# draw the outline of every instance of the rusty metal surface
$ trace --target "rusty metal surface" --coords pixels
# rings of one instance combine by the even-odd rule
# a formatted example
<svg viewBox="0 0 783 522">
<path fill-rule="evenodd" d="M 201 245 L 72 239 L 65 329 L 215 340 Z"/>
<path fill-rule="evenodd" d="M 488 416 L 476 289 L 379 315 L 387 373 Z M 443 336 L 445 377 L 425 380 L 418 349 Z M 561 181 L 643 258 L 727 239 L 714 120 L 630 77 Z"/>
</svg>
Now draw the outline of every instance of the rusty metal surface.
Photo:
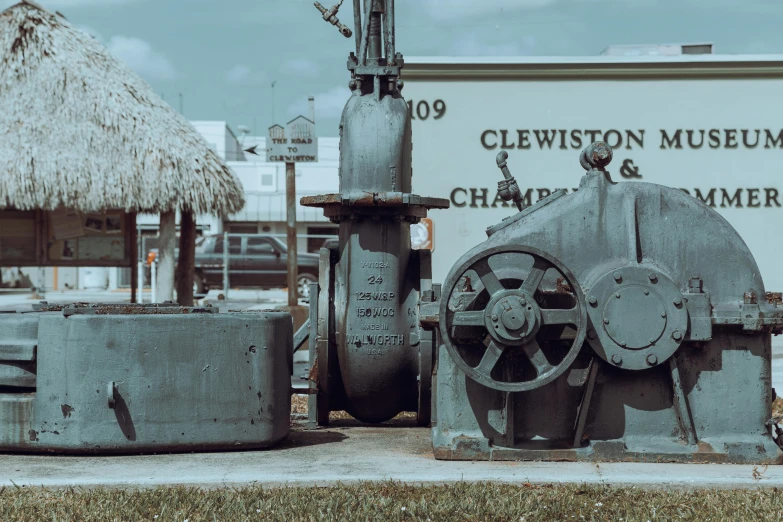
<svg viewBox="0 0 783 522">
<path fill-rule="evenodd" d="M 17 314 L 26 321 L 36 320 L 35 363 L 0 363 L 0 452 L 92 453 L 138 453 L 273 447 L 289 433 L 293 327 L 290 314 L 278 311 L 271 313 L 192 313 L 176 307 L 138 307 L 134 305 L 109 308 L 105 313 L 68 314 L 67 306 L 61 313 Z M 140 313 L 114 313 L 135 308 L 145 309 Z M 100 307 L 77 309 L 101 312 Z"/>
<path fill-rule="evenodd" d="M 607 169 L 612 150 L 598 142 L 585 149 L 580 160 L 588 171 L 581 179 L 579 190 L 530 207 L 489 230 L 489 238 L 459 259 L 444 283 L 440 317 L 443 340 L 471 343 L 474 348 L 456 355 L 443 346 L 438 354 L 433 443 L 436 458 L 477 460 L 584 460 L 593 461 L 779 463 L 783 454 L 773 438 L 777 430 L 771 417 L 771 335 L 783 325 L 780 295 L 766 292 L 755 261 L 739 234 L 716 212 L 675 189 L 642 182 L 613 182 Z M 499 317 L 480 321 L 497 296 L 519 291 L 531 276 L 524 273 L 530 265 L 511 259 L 513 249 L 539 249 L 570 270 L 569 287 L 578 286 L 585 294 L 589 320 L 587 342 L 560 377 L 526 391 L 510 392 L 492 382 L 478 383 L 474 374 L 490 351 L 494 327 L 511 308 L 491 311 Z M 515 376 L 537 376 L 525 358 L 524 343 L 498 362 L 492 376 L 495 381 L 514 382 Z M 534 297 L 540 306 L 568 290 L 549 272 L 551 294 L 541 290 Z M 554 345 L 538 363 L 543 368 L 560 363 L 567 348 Z M 526 330 L 515 313 L 503 328 L 522 326 L 510 333 Z M 466 278 L 462 272 L 479 258 L 487 261 Z M 594 380 L 584 378 L 593 361 L 598 364 Z M 458 321 L 443 325 L 450 315 Z"/>
<path fill-rule="evenodd" d="M 348 58 L 351 95 L 343 112 L 340 127 L 339 193 L 301 198 L 301 205 L 323 208 L 325 216 L 339 225 L 339 247 L 322 263 L 317 344 L 318 389 L 318 424 L 326 424 L 329 410 L 344 409 L 357 419 L 368 422 L 381 422 L 392 418 L 402 411 L 417 411 L 420 423 L 429 423 L 430 379 L 432 364 L 432 335 L 422 335 L 418 308 L 421 286 L 419 253 L 411 248 L 410 225 L 425 217 L 429 208 L 448 208 L 449 200 L 412 194 L 411 141 L 411 115 L 401 91 L 404 85 L 399 75 L 404 65 L 403 56 L 395 50 L 394 1 L 366 0 L 362 6 L 358 0 L 354 2 L 356 28 L 356 50 Z"/>
<path fill-rule="evenodd" d="M 428 197 L 424 197 L 414 194 L 399 192 L 374 192 L 363 191 L 349 194 L 329 194 L 303 197 L 299 200 L 303 206 L 322 207 L 336 205 L 362 207 L 378 207 L 419 206 L 429 209 L 439 209 L 448 208 L 450 203 L 448 199 Z"/>
</svg>

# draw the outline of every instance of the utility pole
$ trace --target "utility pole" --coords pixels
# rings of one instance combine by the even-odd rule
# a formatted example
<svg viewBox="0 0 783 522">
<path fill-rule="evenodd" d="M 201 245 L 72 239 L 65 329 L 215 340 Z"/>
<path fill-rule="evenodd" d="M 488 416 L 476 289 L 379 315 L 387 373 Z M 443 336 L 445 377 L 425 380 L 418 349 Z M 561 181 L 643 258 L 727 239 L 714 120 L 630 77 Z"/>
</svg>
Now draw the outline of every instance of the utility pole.
<svg viewBox="0 0 783 522">
<path fill-rule="evenodd" d="M 183 100 L 183 93 L 179 93 L 179 111 L 184 117 Z"/>
<path fill-rule="evenodd" d="M 275 92 L 276 80 L 271 83 L 271 90 L 272 112 L 272 121 L 274 122 L 276 121 L 275 106 Z"/>
</svg>

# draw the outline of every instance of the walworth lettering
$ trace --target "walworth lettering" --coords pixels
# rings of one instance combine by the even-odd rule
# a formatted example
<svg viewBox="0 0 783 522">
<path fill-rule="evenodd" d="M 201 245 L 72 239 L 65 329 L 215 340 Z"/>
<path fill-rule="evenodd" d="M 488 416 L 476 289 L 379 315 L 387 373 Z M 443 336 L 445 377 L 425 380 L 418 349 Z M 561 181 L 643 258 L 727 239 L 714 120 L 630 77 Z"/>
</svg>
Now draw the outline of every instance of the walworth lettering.
<svg viewBox="0 0 783 522">
<path fill-rule="evenodd" d="M 542 149 L 580 150 L 596 140 L 602 140 L 615 150 L 623 149 L 627 150 L 644 149 L 647 131 L 643 129 L 608 130 L 524 129 L 511 130 L 505 129 L 494 130 L 490 129 L 480 133 L 480 143 L 486 150 L 503 149 Z M 783 149 L 783 130 L 726 128 L 728 129 L 660 129 L 653 145 L 664 150 L 671 149 L 675 150 L 688 149 L 696 150 L 703 149 Z"/>
<path fill-rule="evenodd" d="M 781 194 L 777 188 L 738 188 L 734 189 L 720 188 L 699 189 L 701 188 L 687 189 L 681 188 L 682 191 L 698 199 L 710 207 L 715 208 L 781 208 Z M 495 188 L 491 193 L 489 188 L 467 188 L 457 187 L 450 192 L 450 200 L 452 205 L 457 208 L 486 208 L 511 207 L 510 203 L 502 200 Z M 556 189 L 540 188 L 529 188 L 523 192 L 524 202 L 526 206 L 533 204 L 535 195 L 537 201 L 551 194 Z M 492 199 L 489 194 L 495 194 Z M 571 189 L 572 193 L 578 189 Z"/>
</svg>

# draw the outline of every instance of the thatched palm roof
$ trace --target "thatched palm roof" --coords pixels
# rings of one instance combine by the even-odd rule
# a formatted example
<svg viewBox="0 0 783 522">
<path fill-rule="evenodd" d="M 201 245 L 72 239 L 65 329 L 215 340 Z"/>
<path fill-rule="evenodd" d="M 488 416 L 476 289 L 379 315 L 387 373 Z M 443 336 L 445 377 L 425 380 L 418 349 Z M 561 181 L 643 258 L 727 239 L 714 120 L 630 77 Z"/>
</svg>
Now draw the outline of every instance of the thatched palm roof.
<svg viewBox="0 0 783 522">
<path fill-rule="evenodd" d="M 76 28 L 61 16 L 25 0 L 0 13 L 0 207 L 50 210 L 62 206 L 89 212 L 112 207 L 141 212 L 156 212 L 180 209 L 224 215 L 239 211 L 245 205 L 241 183 L 190 124 L 156 95 L 147 83 L 112 55 L 93 37 Z"/>
</svg>

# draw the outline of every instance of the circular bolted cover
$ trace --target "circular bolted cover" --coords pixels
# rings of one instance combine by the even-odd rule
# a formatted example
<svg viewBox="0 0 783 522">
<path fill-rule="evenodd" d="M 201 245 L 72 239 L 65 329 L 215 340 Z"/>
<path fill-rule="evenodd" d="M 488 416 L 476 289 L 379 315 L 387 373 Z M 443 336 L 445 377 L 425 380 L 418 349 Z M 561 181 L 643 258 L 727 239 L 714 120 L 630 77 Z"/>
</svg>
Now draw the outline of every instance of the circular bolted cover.
<svg viewBox="0 0 783 522">
<path fill-rule="evenodd" d="M 688 315 L 682 293 L 670 278 L 655 268 L 640 266 L 618 268 L 603 274 L 587 291 L 588 315 L 592 324 L 588 342 L 599 357 L 617 367 L 633 370 L 643 370 L 666 362 L 677 350 L 685 336 L 688 325 Z"/>
</svg>

